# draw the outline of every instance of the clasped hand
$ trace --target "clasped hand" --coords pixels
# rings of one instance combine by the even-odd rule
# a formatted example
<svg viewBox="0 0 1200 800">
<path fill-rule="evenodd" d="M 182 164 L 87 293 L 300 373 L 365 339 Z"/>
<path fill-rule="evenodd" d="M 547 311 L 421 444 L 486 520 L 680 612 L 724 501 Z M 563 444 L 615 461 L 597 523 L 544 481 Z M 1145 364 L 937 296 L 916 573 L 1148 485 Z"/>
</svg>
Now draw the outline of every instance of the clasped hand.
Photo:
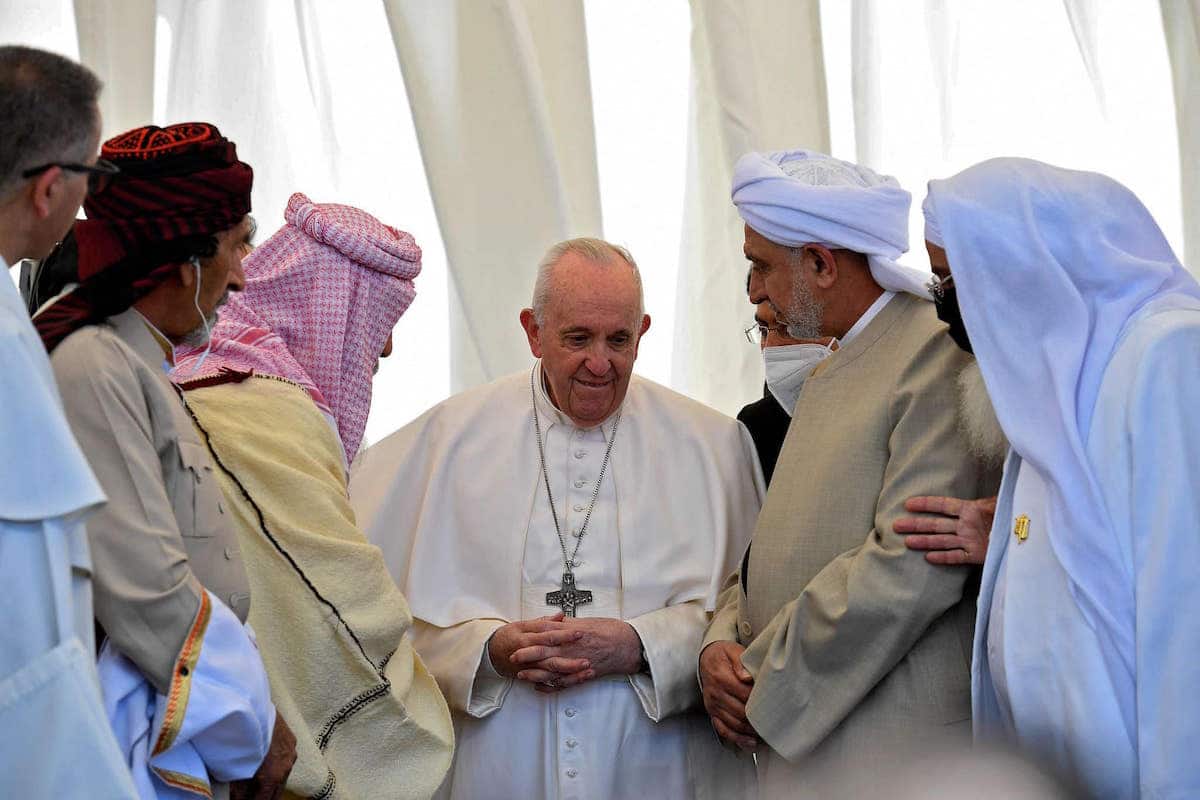
<svg viewBox="0 0 1200 800">
<path fill-rule="evenodd" d="M 641 642 L 635 630 L 623 620 L 608 618 L 565 618 L 561 612 L 552 616 L 509 623 L 496 630 L 489 643 L 489 655 L 494 668 L 503 675 L 531 683 L 539 691 L 552 693 L 605 675 L 635 673 L 641 665 Z"/>
</svg>

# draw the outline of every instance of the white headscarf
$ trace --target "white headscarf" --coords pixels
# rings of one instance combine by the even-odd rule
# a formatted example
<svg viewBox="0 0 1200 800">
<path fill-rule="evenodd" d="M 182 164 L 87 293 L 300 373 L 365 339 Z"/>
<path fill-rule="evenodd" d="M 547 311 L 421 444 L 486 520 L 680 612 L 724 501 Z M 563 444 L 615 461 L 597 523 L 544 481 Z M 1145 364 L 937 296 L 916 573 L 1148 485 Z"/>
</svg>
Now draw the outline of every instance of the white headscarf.
<svg viewBox="0 0 1200 800">
<path fill-rule="evenodd" d="M 1054 552 L 1075 586 L 1073 594 L 1089 623 L 1120 659 L 1109 667 L 1134 676 L 1134 588 L 1128 578 L 1118 526 L 1111 520 L 1085 448 L 1101 383 L 1112 355 L 1130 325 L 1147 314 L 1171 308 L 1200 308 L 1200 286 L 1181 266 L 1153 218 L 1132 192 L 1104 175 L 1062 169 L 1031 160 L 1007 158 L 980 163 L 949 179 L 930 181 L 927 208 L 944 243 L 963 319 L 998 418 L 1014 450 L 1046 477 L 1049 493 L 1048 532 Z"/>
<path fill-rule="evenodd" d="M 922 210 L 924 218 L 924 237 L 926 241 L 938 247 L 945 248 L 944 240 L 935 214 L 932 207 L 931 197 L 928 193 L 922 205 Z"/>
<path fill-rule="evenodd" d="M 772 242 L 789 247 L 817 243 L 866 255 L 874 280 L 886 290 L 907 292 L 925 300 L 931 299 L 925 287 L 931 276 L 925 271 L 903 265 L 894 260 L 908 250 L 908 216 L 912 197 L 893 177 L 880 175 L 867 168 L 804 149 L 771 153 L 749 153 L 740 158 L 734 168 L 732 200 L 746 224 Z"/>
</svg>

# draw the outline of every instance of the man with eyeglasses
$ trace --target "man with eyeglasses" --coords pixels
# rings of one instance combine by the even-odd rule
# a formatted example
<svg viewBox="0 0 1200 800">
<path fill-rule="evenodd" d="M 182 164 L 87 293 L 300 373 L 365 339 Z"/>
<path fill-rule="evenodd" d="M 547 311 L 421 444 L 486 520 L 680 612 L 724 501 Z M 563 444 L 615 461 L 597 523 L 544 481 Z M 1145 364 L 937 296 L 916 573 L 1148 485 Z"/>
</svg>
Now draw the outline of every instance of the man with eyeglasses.
<svg viewBox="0 0 1200 800">
<path fill-rule="evenodd" d="M 803 383 L 819 362 L 837 349 L 833 339 L 802 340 L 790 337 L 787 324 L 778 321 L 776 313 L 768 300 L 757 303 L 754 324 L 745 330 L 745 336 L 750 343 L 758 345 L 763 353 L 766 378 L 763 397 L 740 410 L 736 418 L 745 425 L 753 440 L 765 480 L 769 484 Z M 747 292 L 751 277 L 747 275 Z"/>
<path fill-rule="evenodd" d="M 69 429 L 45 353 L 11 279 L 0 274 L 0 441 L 4 449 L 0 464 L 0 606 L 7 622 L 0 629 L 0 729 L 8 733 L 0 750 L 0 797 L 131 796 L 135 790 L 103 711 L 94 662 L 90 561 L 84 519 L 106 499 Z M 0 270 L 22 259 L 44 257 L 70 226 L 86 193 L 86 173 L 94 168 L 100 136 L 99 81 L 89 70 L 62 57 L 29 47 L 0 46 Z"/>
<path fill-rule="evenodd" d="M 715 728 L 727 741 L 756 750 L 761 798 L 862 797 L 885 791 L 918 747 L 948 747 L 969 741 L 969 651 L 975 614 L 968 569 L 934 567 L 892 530 L 912 495 L 980 496 L 989 478 L 973 460 L 956 426 L 954 378 L 970 358 L 950 341 L 934 312 L 926 285 L 929 275 L 896 262 L 906 248 L 910 196 L 894 179 L 819 153 L 800 151 L 746 155 L 736 164 L 732 200 L 746 224 L 744 252 L 751 263 L 750 302 L 768 301 L 795 338 L 836 337 L 841 345 L 806 378 L 750 545 L 735 580 L 722 595 L 699 655 L 704 699 Z"/>
<path fill-rule="evenodd" d="M 1129 189 L 1106 176 L 1018 158 L 996 158 L 929 184 L 925 231 L 934 270 L 946 279 L 938 300 L 956 344 L 976 355 L 1003 433 L 1010 443 L 980 588 L 972 664 L 974 738 L 1005 743 L 1074 784 L 1078 796 L 1112 798 L 1192 798 L 1200 796 L 1200 725 L 1194 710 L 1200 687 L 1197 564 L 1200 560 L 1200 420 L 1195 412 L 1200 395 L 1200 287 L 1177 258 L 1151 213 Z"/>
</svg>

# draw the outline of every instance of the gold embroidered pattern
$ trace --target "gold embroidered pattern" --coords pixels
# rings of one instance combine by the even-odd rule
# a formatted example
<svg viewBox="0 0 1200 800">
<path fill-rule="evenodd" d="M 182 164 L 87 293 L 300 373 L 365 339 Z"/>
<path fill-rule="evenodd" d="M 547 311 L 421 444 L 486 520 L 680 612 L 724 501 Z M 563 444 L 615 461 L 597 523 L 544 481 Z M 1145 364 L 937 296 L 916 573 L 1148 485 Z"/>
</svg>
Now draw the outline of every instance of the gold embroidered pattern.
<svg viewBox="0 0 1200 800">
<path fill-rule="evenodd" d="M 190 693 L 191 679 L 200 655 L 201 645 L 211 614 L 211 604 L 207 592 L 202 592 L 200 608 L 176 663 L 174 674 L 169 692 L 167 708 L 162 728 L 151 755 L 158 755 L 171 747 L 181 728 Z"/>
<path fill-rule="evenodd" d="M 207 782 L 185 774 L 169 770 L 154 767 L 155 774 L 167 784 L 183 790 L 192 792 L 207 798 L 213 798 L 211 788 Z"/>
<path fill-rule="evenodd" d="M 1013 532 L 1019 542 L 1023 542 L 1028 538 L 1029 532 L 1030 520 L 1027 515 L 1023 514 L 1015 519 Z"/>
</svg>

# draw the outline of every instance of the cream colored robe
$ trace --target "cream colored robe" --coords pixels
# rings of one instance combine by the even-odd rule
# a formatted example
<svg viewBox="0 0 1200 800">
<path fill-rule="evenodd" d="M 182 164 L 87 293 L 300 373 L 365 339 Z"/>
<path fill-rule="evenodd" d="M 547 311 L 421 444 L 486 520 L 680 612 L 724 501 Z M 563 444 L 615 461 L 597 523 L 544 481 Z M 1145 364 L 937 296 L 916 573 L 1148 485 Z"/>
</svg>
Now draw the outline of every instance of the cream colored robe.
<svg viewBox="0 0 1200 800">
<path fill-rule="evenodd" d="M 347 498 L 341 443 L 330 424 L 303 390 L 289 382 L 255 376 L 243 382 L 189 390 L 185 396 L 211 443 L 222 485 L 239 532 L 243 557 L 255 600 L 250 616 L 265 662 L 277 708 L 296 734 L 298 758 L 288 782 L 288 791 L 307 798 L 425 798 L 432 795 L 449 766 L 454 736 L 445 700 L 406 636 L 412 621 L 407 603 L 388 574 L 379 550 L 360 534 Z"/>
<path fill-rule="evenodd" d="M 749 719 L 770 749 L 760 756 L 760 785 L 764 797 L 861 797 L 887 788 L 895 767 L 917 746 L 934 749 L 939 741 L 969 739 L 971 645 L 976 601 L 971 569 L 929 565 L 921 552 L 908 550 L 891 527 L 909 496 L 929 494 L 973 498 L 995 493 L 998 477 L 981 472 L 957 428 L 957 374 L 970 360 L 948 337 L 931 304 L 898 294 L 861 332 L 820 366 L 804 385 L 742 570 L 724 594 L 704 642 L 733 639 L 747 646 L 742 661 L 756 680 L 747 708 Z"/>
</svg>

